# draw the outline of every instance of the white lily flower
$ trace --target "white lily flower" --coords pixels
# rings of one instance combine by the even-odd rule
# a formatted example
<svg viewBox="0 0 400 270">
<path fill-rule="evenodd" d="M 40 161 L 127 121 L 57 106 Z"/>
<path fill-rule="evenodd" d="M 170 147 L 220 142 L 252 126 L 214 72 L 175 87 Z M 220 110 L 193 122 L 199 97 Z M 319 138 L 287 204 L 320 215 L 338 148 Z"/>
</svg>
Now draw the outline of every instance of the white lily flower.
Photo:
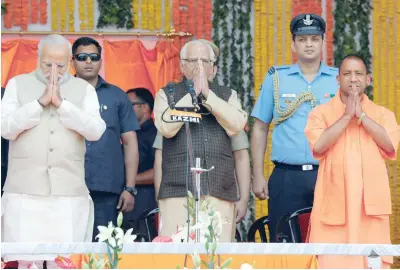
<svg viewBox="0 0 400 270">
<path fill-rule="evenodd" d="M 94 260 L 94 268 L 97 269 L 105 269 L 106 263 L 107 263 L 105 259 L 97 259 L 99 260 Z"/>
<path fill-rule="evenodd" d="M 192 260 L 193 263 L 196 269 L 199 269 L 200 268 L 201 260 L 199 254 L 195 253 L 193 254 L 191 254 Z"/>
<path fill-rule="evenodd" d="M 242 264 L 240 269 L 243 270 L 249 270 L 253 269 L 253 266 L 251 264 L 245 263 L 243 264 Z"/>
<path fill-rule="evenodd" d="M 122 212 L 119 212 L 117 219 L 117 226 L 120 227 L 121 227 L 123 220 L 123 216 Z"/>
<path fill-rule="evenodd" d="M 113 222 L 109 222 L 108 227 L 102 226 L 98 226 L 99 234 L 94 238 L 99 240 L 97 241 L 99 242 L 103 242 L 111 238 L 114 230 L 114 225 L 111 223 Z"/>
<path fill-rule="evenodd" d="M 132 228 L 128 230 L 127 231 L 124 236 L 123 239 L 123 244 L 130 244 L 134 243 L 134 241 L 137 237 L 137 236 L 132 234 L 133 228 Z"/>
<path fill-rule="evenodd" d="M 115 234 L 115 239 L 123 239 L 124 237 L 124 233 L 122 229 L 118 227 L 117 226 L 114 230 Z"/>
</svg>

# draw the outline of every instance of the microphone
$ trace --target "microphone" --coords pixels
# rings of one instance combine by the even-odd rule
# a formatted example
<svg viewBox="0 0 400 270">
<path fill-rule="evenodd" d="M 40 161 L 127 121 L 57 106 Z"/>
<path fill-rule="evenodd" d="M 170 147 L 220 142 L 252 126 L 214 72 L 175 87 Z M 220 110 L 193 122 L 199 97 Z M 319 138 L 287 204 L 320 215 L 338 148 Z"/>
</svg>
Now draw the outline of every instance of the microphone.
<svg viewBox="0 0 400 270">
<path fill-rule="evenodd" d="M 198 100 L 194 89 L 194 85 L 193 81 L 189 80 L 188 81 L 189 91 L 188 89 L 190 96 L 191 94 L 192 99 L 192 103 L 194 107 L 195 112 L 199 111 L 200 108 L 198 104 Z"/>
<path fill-rule="evenodd" d="M 167 86 L 168 92 L 168 101 L 170 109 L 172 109 L 172 111 L 175 107 L 174 91 L 174 87 L 173 83 L 169 82 Z"/>
</svg>

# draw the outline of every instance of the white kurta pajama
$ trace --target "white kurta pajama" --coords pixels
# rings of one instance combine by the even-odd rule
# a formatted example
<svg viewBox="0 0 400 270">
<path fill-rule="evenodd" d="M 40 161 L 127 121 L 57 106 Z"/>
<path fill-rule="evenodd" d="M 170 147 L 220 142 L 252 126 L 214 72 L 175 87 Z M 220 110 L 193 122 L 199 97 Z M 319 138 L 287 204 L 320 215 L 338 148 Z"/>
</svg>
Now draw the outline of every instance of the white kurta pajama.
<svg viewBox="0 0 400 270">
<path fill-rule="evenodd" d="M 75 148 L 77 145 L 60 145 L 59 141 L 77 137 L 78 147 L 84 147 L 83 137 L 91 141 L 98 140 L 105 130 L 105 124 L 100 115 L 98 99 L 95 90 L 91 85 L 87 84 L 86 89 L 81 88 L 83 98 L 80 108 L 64 98 L 60 108 L 43 109 L 36 99 L 21 105 L 21 98 L 15 77 L 9 81 L 2 101 L 1 130 L 2 136 L 10 140 L 10 144 L 20 139 L 21 134 L 36 128 L 46 120 L 45 114 L 53 120 L 56 112 L 63 127 L 53 130 L 50 123 L 44 123 L 49 130 L 48 133 L 58 137 L 58 153 L 52 169 L 46 174 L 47 164 L 51 164 L 50 160 L 44 167 L 43 172 L 34 174 L 36 170 L 43 170 L 40 166 L 35 167 L 36 161 L 30 157 L 20 157 L 14 153 L 11 144 L 9 156 L 14 159 L 14 165 L 24 166 L 24 161 L 34 175 L 44 174 L 49 180 L 49 194 L 40 194 L 39 189 L 29 178 L 29 173 L 23 177 L 26 179 L 18 179 L 18 172 L 14 166 L 11 170 L 11 175 L 7 177 L 5 189 L 2 199 L 2 241 L 18 243 L 31 242 L 91 242 L 94 216 L 93 203 L 84 184 L 83 166 L 85 150 L 79 152 L 81 156 L 72 156 L 73 161 L 62 161 L 71 157 L 65 147 Z M 59 254 L 49 254 L 47 255 L 9 255 L 4 257 L 5 261 L 16 260 L 53 260 Z M 38 141 L 48 139 L 37 136 L 37 132 L 29 143 L 35 148 Z M 40 76 L 40 72 L 36 71 L 36 75 L 45 87 L 45 82 Z M 67 89 L 61 89 L 61 96 L 68 96 Z M 70 168 L 69 164 L 78 164 L 77 167 Z M 14 149 L 21 150 L 21 146 L 17 145 Z M 26 186 L 17 188 L 26 181 Z M 62 194 L 65 185 L 66 195 Z M 77 85 L 86 85 L 79 81 Z M 44 150 L 53 152 L 53 148 Z M 76 184 L 77 179 L 83 183 Z M 46 157 L 51 160 L 51 154 Z M 44 145 L 51 145 L 46 141 Z M 39 184 L 43 184 L 39 179 Z M 56 183 L 62 181 L 65 183 Z"/>
</svg>

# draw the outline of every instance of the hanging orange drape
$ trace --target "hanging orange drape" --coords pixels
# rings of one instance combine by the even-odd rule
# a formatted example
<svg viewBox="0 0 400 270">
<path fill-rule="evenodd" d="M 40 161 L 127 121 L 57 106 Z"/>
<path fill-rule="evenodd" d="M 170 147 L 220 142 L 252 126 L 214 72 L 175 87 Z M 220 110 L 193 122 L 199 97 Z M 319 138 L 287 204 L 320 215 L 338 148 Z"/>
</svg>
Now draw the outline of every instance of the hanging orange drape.
<svg viewBox="0 0 400 270">
<path fill-rule="evenodd" d="M 140 40 L 126 41 L 111 41 L 103 40 L 103 63 L 105 74 L 105 80 L 120 87 L 126 91 L 132 88 L 143 87 L 150 89 L 153 93 L 171 81 L 177 80 L 174 77 L 174 71 L 179 62 L 179 49 L 175 48 L 171 41 L 159 41 L 153 49 L 146 49 Z M 10 78 L 15 76 L 33 71 L 37 66 L 37 40 L 32 40 L 17 39 L 2 42 L 2 71 L 1 86 L 5 87 Z M 70 71 L 73 75 L 74 73 L 70 64 Z M 68 39 L 72 44 L 74 39 Z"/>
<path fill-rule="evenodd" d="M 175 60 L 179 57 L 179 50 L 173 46 L 172 42 L 166 41 L 158 41 L 154 49 L 148 51 L 138 39 L 133 41 L 104 41 L 104 59 L 106 64 L 104 67 L 107 81 L 118 86 L 126 91 L 132 88 L 139 87 L 143 87 L 149 89 L 154 93 L 169 82 L 173 80 L 175 64 L 179 63 Z"/>
<path fill-rule="evenodd" d="M 30 72 L 34 70 L 37 66 L 37 46 L 38 42 L 30 40 L 13 40 L 11 41 L 2 42 L 1 51 L 2 49 L 1 64 L 2 68 L 1 79 L 1 86 L 5 87 L 9 79 L 17 75 Z"/>
</svg>

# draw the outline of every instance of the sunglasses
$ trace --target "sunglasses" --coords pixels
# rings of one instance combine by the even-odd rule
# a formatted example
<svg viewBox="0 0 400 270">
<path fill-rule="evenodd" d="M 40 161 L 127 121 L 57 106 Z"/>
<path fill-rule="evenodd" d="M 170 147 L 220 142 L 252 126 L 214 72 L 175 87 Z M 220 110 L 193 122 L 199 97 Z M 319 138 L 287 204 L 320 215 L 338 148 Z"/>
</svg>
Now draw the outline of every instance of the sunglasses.
<svg viewBox="0 0 400 270">
<path fill-rule="evenodd" d="M 141 105 L 146 104 L 146 102 L 142 102 L 138 101 L 139 102 L 132 102 L 133 107 L 134 106 L 137 105 Z"/>
<path fill-rule="evenodd" d="M 100 61 L 101 57 L 101 55 L 97 53 L 81 53 L 77 54 L 72 58 L 80 62 L 82 62 L 86 61 L 88 57 L 90 58 L 92 62 L 96 62 Z"/>
</svg>

